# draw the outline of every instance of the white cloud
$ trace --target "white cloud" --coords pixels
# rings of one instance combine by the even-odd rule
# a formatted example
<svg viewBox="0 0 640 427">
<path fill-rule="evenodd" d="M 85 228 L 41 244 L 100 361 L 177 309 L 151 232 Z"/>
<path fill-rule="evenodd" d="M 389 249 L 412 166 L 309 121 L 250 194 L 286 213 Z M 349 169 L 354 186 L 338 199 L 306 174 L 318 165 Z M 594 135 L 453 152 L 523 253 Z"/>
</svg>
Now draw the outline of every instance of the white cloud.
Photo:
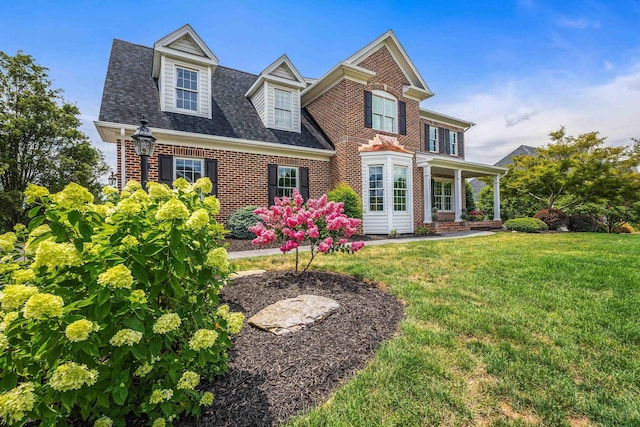
<svg viewBox="0 0 640 427">
<path fill-rule="evenodd" d="M 586 18 L 580 17 L 573 18 L 563 17 L 556 21 L 556 24 L 560 27 L 570 29 L 584 30 L 585 29 L 600 29 L 601 25 L 600 21 L 594 21 Z"/>
<path fill-rule="evenodd" d="M 563 79 L 556 76 L 543 79 L 531 77 L 526 79 L 491 85 L 454 104 L 441 104 L 431 107 L 440 112 L 473 121 L 478 124 L 467 132 L 465 153 L 467 160 L 492 164 L 520 145 L 541 146 L 549 143 L 548 133 L 565 126 L 569 135 L 577 135 L 584 132 L 599 131 L 601 135 L 607 137 L 607 143 L 611 145 L 629 144 L 632 137 L 640 138 L 640 128 L 637 124 L 640 113 L 639 91 L 640 87 L 640 69 L 635 68 L 625 74 L 620 74 L 601 84 L 580 84 L 568 77 Z"/>
</svg>

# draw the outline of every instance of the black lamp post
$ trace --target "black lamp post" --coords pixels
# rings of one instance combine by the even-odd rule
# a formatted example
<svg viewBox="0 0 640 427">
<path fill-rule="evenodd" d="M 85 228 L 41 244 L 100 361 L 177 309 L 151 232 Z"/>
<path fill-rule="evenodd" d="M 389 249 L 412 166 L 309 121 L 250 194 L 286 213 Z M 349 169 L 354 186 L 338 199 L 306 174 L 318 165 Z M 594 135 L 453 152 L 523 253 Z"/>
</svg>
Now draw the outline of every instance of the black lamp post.
<svg viewBox="0 0 640 427">
<path fill-rule="evenodd" d="M 115 187 L 115 186 L 117 183 L 117 177 L 113 170 L 112 170 L 108 178 L 108 182 L 110 186 Z"/>
<path fill-rule="evenodd" d="M 148 158 L 153 154 L 156 139 L 152 134 L 152 133 L 146 126 L 147 122 L 144 117 L 140 120 L 141 126 L 137 128 L 132 136 L 134 148 L 137 155 L 139 155 L 141 159 L 140 163 L 141 171 L 141 182 L 142 186 L 146 191 L 146 186 L 148 179 Z"/>
</svg>

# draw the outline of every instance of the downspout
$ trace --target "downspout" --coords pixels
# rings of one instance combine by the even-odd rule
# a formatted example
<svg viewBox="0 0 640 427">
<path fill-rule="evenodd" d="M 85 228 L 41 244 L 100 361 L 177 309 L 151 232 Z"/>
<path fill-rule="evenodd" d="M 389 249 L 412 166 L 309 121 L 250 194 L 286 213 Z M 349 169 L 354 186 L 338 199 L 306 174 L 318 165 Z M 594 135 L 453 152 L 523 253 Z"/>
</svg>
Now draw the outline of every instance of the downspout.
<svg viewBox="0 0 640 427">
<path fill-rule="evenodd" d="M 120 131 L 121 139 L 121 160 L 120 158 L 121 164 L 121 170 L 120 189 L 123 190 L 126 183 L 126 174 L 125 170 L 126 162 L 126 152 L 125 129 L 121 127 Z"/>
</svg>

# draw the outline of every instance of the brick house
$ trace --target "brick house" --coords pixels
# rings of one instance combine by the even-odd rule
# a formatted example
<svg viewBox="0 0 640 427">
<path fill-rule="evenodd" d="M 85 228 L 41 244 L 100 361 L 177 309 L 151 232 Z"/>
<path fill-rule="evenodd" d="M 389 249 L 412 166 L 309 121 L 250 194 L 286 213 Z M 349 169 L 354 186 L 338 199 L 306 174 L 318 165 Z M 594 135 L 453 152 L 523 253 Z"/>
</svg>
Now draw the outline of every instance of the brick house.
<svg viewBox="0 0 640 427">
<path fill-rule="evenodd" d="M 304 78 L 285 54 L 256 75 L 220 66 L 218 59 L 190 25 L 186 25 L 147 47 L 114 39 L 106 77 L 97 129 L 103 141 L 117 144 L 119 186 L 129 180 L 140 180 L 139 157 L 134 153 L 131 136 L 144 114 L 157 141 L 155 152 L 149 160 L 149 179 L 170 184 L 180 175 L 191 181 L 209 175 L 222 206 L 219 220 L 223 220 L 234 210 L 242 206 L 271 204 L 274 196 L 289 195 L 295 187 L 306 197 L 318 197 L 343 180 L 362 196 L 364 209 L 363 231 L 370 234 L 409 233 L 419 226 L 432 224 L 432 207 L 440 211 L 438 224 L 441 229 L 463 228 L 461 217 L 464 200 L 464 179 L 481 176 L 493 176 L 496 193 L 496 217 L 487 226 L 501 226 L 499 208 L 499 175 L 505 172 L 502 168 L 465 161 L 464 134 L 474 123 L 421 108 L 420 102 L 434 96 L 392 31 L 388 31 L 317 79 Z"/>
</svg>

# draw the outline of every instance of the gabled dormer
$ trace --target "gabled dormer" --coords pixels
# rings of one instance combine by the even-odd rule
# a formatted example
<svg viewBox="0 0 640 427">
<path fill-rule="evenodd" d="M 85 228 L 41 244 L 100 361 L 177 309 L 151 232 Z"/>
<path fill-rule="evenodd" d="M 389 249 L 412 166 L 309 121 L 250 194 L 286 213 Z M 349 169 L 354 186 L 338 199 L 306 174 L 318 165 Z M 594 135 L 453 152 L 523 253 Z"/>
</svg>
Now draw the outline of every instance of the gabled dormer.
<svg viewBox="0 0 640 427">
<path fill-rule="evenodd" d="M 153 70 L 153 77 L 157 79 L 160 96 L 161 110 L 211 118 L 211 77 L 213 72 L 218 64 L 218 59 L 188 23 L 177 30 L 157 41 L 154 45 Z"/>
<path fill-rule="evenodd" d="M 261 72 L 258 78 L 250 88 L 245 95 L 252 103 L 266 127 L 270 128 L 297 132 L 301 132 L 300 117 L 300 93 L 308 84 L 285 54 L 283 55 Z"/>
</svg>

